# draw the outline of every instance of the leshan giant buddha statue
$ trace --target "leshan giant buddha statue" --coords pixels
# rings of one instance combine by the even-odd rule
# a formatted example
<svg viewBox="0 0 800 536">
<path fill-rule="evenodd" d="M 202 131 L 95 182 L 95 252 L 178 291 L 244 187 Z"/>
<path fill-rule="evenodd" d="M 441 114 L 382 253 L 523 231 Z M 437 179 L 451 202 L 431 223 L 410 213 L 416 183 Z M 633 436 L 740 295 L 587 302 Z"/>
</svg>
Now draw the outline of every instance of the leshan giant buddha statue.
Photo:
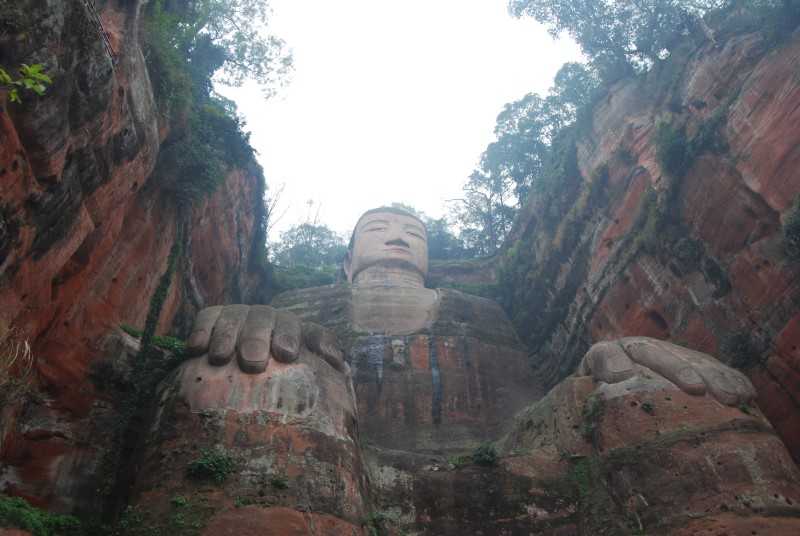
<svg viewBox="0 0 800 536">
<path fill-rule="evenodd" d="M 367 211 L 357 222 L 344 266 L 348 283 L 288 292 L 276 297 L 271 306 L 220 305 L 200 311 L 188 346 L 194 357 L 163 383 L 136 488 L 135 504 L 158 520 L 170 516 L 169 497 L 182 496 L 202 504 L 204 534 L 271 535 L 393 533 L 400 530 L 415 534 L 691 534 L 698 530 L 722 530 L 732 534 L 796 534 L 799 530 L 800 477 L 784 446 L 752 403 L 753 389 L 746 377 L 709 356 L 654 339 L 632 338 L 595 344 L 577 371 L 544 397 L 528 373 L 527 356 L 502 309 L 493 301 L 452 290 L 424 288 L 428 262 L 425 224 L 411 214 L 391 207 Z M 216 459 L 225 469 L 204 483 L 194 468 Z"/>
</svg>

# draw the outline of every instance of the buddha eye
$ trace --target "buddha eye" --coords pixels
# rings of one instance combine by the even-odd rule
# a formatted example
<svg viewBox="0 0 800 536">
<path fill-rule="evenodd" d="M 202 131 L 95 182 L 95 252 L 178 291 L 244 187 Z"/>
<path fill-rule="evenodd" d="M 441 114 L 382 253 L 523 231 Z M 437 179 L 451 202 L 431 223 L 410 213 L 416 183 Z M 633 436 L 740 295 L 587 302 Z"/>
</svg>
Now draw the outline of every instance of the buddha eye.
<svg viewBox="0 0 800 536">
<path fill-rule="evenodd" d="M 380 225 L 376 226 L 370 226 L 364 229 L 364 232 L 383 231 L 385 231 L 387 227 L 385 226 Z"/>
<path fill-rule="evenodd" d="M 410 235 L 415 237 L 421 240 L 424 240 L 424 237 L 418 233 L 411 231 L 407 231 Z"/>
</svg>

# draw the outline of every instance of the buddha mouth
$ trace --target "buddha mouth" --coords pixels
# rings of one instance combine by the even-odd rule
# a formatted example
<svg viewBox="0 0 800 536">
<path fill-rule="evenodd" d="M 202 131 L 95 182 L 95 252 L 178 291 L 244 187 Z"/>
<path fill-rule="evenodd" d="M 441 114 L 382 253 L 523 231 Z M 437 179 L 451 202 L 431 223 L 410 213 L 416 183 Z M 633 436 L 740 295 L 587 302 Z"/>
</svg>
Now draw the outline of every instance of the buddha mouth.
<svg viewBox="0 0 800 536">
<path fill-rule="evenodd" d="M 392 246 L 394 247 L 389 247 L 384 249 L 384 251 L 395 253 L 400 253 L 411 256 L 411 253 L 409 249 L 397 246 Z"/>
</svg>

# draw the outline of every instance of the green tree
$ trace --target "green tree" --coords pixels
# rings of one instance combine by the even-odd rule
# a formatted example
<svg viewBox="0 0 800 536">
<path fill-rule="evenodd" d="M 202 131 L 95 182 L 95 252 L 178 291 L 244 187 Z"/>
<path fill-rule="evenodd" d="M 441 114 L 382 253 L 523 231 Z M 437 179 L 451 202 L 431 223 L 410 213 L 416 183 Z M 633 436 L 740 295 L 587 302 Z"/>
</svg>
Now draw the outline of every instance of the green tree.
<svg viewBox="0 0 800 536">
<path fill-rule="evenodd" d="M 156 0 L 150 9 L 149 29 L 151 34 L 155 34 L 160 48 L 170 48 L 182 58 L 188 60 L 189 72 L 194 81 L 195 89 L 208 94 L 211 88 L 210 78 L 217 73 L 217 81 L 224 84 L 238 86 L 248 79 L 257 81 L 269 96 L 285 81 L 292 66 L 292 60 L 284 42 L 273 35 L 266 33 L 271 12 L 267 2 L 263 0 Z"/>
<path fill-rule="evenodd" d="M 493 255 L 499 249 L 506 235 L 510 231 L 516 211 L 514 207 L 516 200 L 513 181 L 502 175 L 493 175 L 477 169 L 471 175 L 463 188 L 464 196 L 455 210 L 455 215 L 460 227 L 460 238 L 469 252 L 475 256 Z"/>
<path fill-rule="evenodd" d="M 162 146 L 159 158 L 158 174 L 166 188 L 180 204 L 189 204 L 215 191 L 230 169 L 237 167 L 262 175 L 241 118 L 237 116 L 235 103 L 213 92 L 213 80 L 236 85 L 249 78 L 259 82 L 268 94 L 281 84 L 291 66 L 291 60 L 282 41 L 265 33 L 269 12 L 266 1 L 258 0 L 154 0 L 147 7 L 145 30 L 145 56 L 156 100 L 162 112 L 173 119 L 169 137 Z"/>
<path fill-rule="evenodd" d="M 272 246 L 274 263 L 280 267 L 291 268 L 302 266 L 314 269 L 338 268 L 346 253 L 347 249 L 344 239 L 324 224 L 306 222 L 298 225 L 293 226 L 281 234 L 280 240 Z"/>
<path fill-rule="evenodd" d="M 510 0 L 509 9 L 514 16 L 530 16 L 546 26 L 553 36 L 566 33 L 575 39 L 605 80 L 613 80 L 635 71 L 645 69 L 654 62 L 667 56 L 672 49 L 699 31 L 700 18 L 707 12 L 728 4 L 727 0 Z"/>
<path fill-rule="evenodd" d="M 429 258 L 432 260 L 450 260 L 466 258 L 470 255 L 462 240 L 455 235 L 453 223 L 447 217 L 435 218 L 431 218 L 422 212 L 407 204 L 394 202 L 390 205 L 393 207 L 403 209 L 419 218 L 425 225 L 427 233 L 428 249 Z"/>
<path fill-rule="evenodd" d="M 342 261 L 347 250 L 344 239 L 325 225 L 314 222 L 306 222 L 290 228 L 281 234 L 280 240 L 271 245 L 272 258 L 275 265 L 273 270 L 275 291 L 280 292 L 291 289 L 311 287 L 335 283 L 339 274 Z"/>
<path fill-rule="evenodd" d="M 558 71 L 553 87 L 545 98 L 531 92 L 518 101 L 507 104 L 497 118 L 495 130 L 496 141 L 490 143 L 481 157 L 478 169 L 473 172 L 464 186 L 464 196 L 454 210 L 461 229 L 460 238 L 468 250 L 480 255 L 491 255 L 499 248 L 511 227 L 516 212 L 533 190 L 541 191 L 551 186 L 548 171 L 553 155 L 553 140 L 567 127 L 573 124 L 581 114 L 586 114 L 599 86 L 599 78 L 596 71 L 582 64 L 567 63 Z"/>
</svg>

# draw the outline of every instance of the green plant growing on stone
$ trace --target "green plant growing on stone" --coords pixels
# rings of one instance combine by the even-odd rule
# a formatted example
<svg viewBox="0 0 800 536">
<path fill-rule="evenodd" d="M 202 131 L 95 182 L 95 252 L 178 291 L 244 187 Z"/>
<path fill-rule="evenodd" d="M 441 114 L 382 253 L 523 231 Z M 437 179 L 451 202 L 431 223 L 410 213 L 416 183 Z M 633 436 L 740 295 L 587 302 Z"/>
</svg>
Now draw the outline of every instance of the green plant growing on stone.
<svg viewBox="0 0 800 536">
<path fill-rule="evenodd" d="M 170 336 L 153 336 L 151 340 L 152 345 L 154 346 L 170 352 L 177 357 L 181 357 L 185 355 L 186 345 L 185 341 L 176 337 Z M 143 332 L 127 324 L 121 324 L 119 327 L 129 335 L 140 340 L 142 338 Z"/>
<path fill-rule="evenodd" d="M 201 453 L 201 457 L 191 462 L 187 466 L 187 473 L 191 478 L 212 480 L 218 484 L 222 484 L 235 469 L 236 465 L 236 460 L 230 455 L 222 449 L 203 449 Z"/>
<path fill-rule="evenodd" d="M 724 361 L 736 369 L 745 370 L 751 369 L 759 363 L 760 353 L 753 341 L 751 334 L 745 330 L 734 332 L 722 338 L 720 345 L 720 354 Z"/>
<path fill-rule="evenodd" d="M 783 223 L 782 229 L 783 239 L 783 249 L 786 257 L 791 261 L 796 262 L 800 261 L 800 196 L 798 196 Z"/>
<path fill-rule="evenodd" d="M 483 443 L 475 449 L 471 457 L 473 462 L 477 465 L 488 466 L 493 466 L 497 464 L 498 455 L 496 449 L 492 443 Z"/>
<path fill-rule="evenodd" d="M 472 459 L 470 455 L 454 455 L 449 457 L 448 458 L 448 463 L 456 468 L 460 468 L 472 464 Z"/>
<path fill-rule="evenodd" d="M 270 483 L 271 487 L 277 490 L 284 490 L 289 488 L 289 482 L 286 476 L 282 475 L 273 475 L 270 479 Z"/>
<path fill-rule="evenodd" d="M 590 395 L 587 399 L 583 408 L 582 416 L 583 420 L 581 431 L 583 436 L 586 441 L 593 441 L 597 430 L 599 426 L 603 416 L 605 408 L 605 404 L 604 399 L 596 395 Z"/>
<path fill-rule="evenodd" d="M 44 68 L 42 64 L 31 64 L 33 65 L 22 64 L 18 70 L 19 75 L 15 78 L 0 66 L 0 86 L 8 91 L 9 100 L 13 103 L 21 103 L 20 91 L 26 90 L 34 93 L 39 96 L 44 95 L 47 87 L 52 84 L 52 80 L 48 75 L 43 72 Z"/>
<path fill-rule="evenodd" d="M 728 106 L 720 106 L 707 120 L 698 125 L 695 135 L 691 138 L 687 137 L 686 126 L 662 120 L 657 123 L 654 140 L 656 145 L 656 155 L 659 163 L 668 175 L 678 179 L 683 178 L 689 170 L 697 157 L 706 152 L 720 152 L 726 149 L 726 143 L 719 131 L 727 120 Z"/>
<path fill-rule="evenodd" d="M 676 126 L 671 123 L 664 121 L 657 123 L 655 137 L 656 153 L 658 161 L 662 168 L 670 175 L 674 177 L 683 177 L 689 169 L 691 162 L 689 148 L 689 141 L 686 134 L 685 126 Z"/>
<path fill-rule="evenodd" d="M 173 496 L 170 500 L 171 505 L 178 508 L 186 506 L 188 504 L 188 500 L 186 497 L 182 496 Z"/>
<path fill-rule="evenodd" d="M 81 523 L 78 519 L 72 516 L 52 514 L 31 506 L 28 502 L 21 498 L 0 495 L 0 527 L 15 528 L 25 530 L 36 536 L 62 536 L 79 535 L 82 531 Z"/>
<path fill-rule="evenodd" d="M 388 536 L 389 532 L 389 527 L 396 521 L 392 516 L 385 512 L 379 511 L 371 512 L 366 516 L 362 522 L 362 527 L 366 528 L 367 532 L 369 536 Z"/>
<path fill-rule="evenodd" d="M 650 401 L 644 401 L 641 405 L 641 409 L 646 413 L 652 416 L 655 412 L 655 408 L 654 404 Z"/>
</svg>

